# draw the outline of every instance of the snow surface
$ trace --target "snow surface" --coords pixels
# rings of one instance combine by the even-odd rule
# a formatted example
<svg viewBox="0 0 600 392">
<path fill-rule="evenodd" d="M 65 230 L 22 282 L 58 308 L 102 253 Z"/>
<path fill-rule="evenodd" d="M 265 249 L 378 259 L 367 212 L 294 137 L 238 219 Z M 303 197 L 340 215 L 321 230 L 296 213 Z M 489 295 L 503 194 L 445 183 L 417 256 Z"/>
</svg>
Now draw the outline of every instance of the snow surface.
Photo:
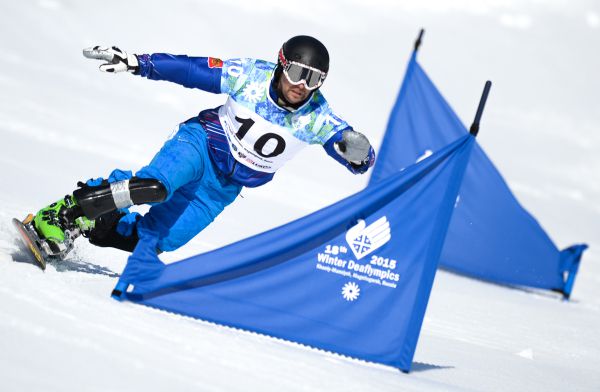
<svg viewBox="0 0 600 392">
<path fill-rule="evenodd" d="M 314 1 L 286 2 L 272 0 L 238 1 L 79 1 L 71 0 L 0 1 L 0 327 L 0 391 L 262 390 L 277 391 L 449 390 L 600 391 L 600 179 L 600 77 L 600 5 L 597 1 L 527 0 Z M 494 82 L 478 138 L 524 205 L 538 218 L 560 248 L 581 241 L 592 245 L 584 257 L 571 303 L 550 293 L 501 287 L 442 272 L 437 274 L 411 374 L 407 375 L 391 368 L 348 359 L 296 345 L 110 299 L 109 295 L 128 256 L 122 251 L 96 248 L 80 240 L 70 259 L 42 271 L 33 266 L 16 244 L 9 218 L 22 217 L 73 190 L 78 180 L 107 175 L 114 167 L 137 169 L 147 162 L 179 122 L 223 101 L 222 97 L 126 75 L 100 74 L 95 63 L 82 57 L 81 48 L 97 44 L 117 45 L 134 53 L 152 52 L 273 59 L 282 41 L 295 34 L 312 34 L 322 39 L 331 51 L 333 69 L 323 89 L 335 109 L 377 146 L 381 140 L 418 28 L 427 28 L 419 60 L 463 120 L 470 123 L 486 78 Z M 367 177 L 353 177 L 316 147 L 303 152 L 263 188 L 248 190 L 216 222 L 181 250 L 161 257 L 170 262 L 238 240 L 317 210 L 365 187 Z"/>
</svg>

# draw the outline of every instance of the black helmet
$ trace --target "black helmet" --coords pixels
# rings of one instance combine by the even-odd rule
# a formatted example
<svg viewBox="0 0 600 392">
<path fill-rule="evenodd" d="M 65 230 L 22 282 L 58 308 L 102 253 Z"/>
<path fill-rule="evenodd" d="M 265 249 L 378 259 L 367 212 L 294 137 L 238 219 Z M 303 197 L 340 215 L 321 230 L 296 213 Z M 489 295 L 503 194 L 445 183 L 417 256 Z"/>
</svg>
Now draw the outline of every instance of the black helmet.
<svg viewBox="0 0 600 392">
<path fill-rule="evenodd" d="M 325 46 L 317 39 L 309 36 L 301 35 L 290 38 L 290 39 L 284 43 L 279 53 L 278 62 L 280 66 L 289 61 L 296 62 L 315 68 L 325 73 L 327 73 L 329 69 L 329 55 Z"/>
</svg>

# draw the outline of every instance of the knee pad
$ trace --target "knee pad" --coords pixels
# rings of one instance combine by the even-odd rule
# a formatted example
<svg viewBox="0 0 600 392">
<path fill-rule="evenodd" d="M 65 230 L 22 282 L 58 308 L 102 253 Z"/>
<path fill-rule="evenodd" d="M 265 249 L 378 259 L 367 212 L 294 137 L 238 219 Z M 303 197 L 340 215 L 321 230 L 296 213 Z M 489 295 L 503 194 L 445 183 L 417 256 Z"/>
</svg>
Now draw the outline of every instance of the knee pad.
<svg viewBox="0 0 600 392">
<path fill-rule="evenodd" d="M 94 186 L 84 185 L 73 192 L 73 196 L 85 216 L 90 219 L 95 219 L 101 215 L 115 210 L 129 207 L 133 205 L 162 202 L 166 199 L 167 193 L 166 189 L 162 183 L 155 179 L 151 179 L 132 177 L 131 179 L 109 183 L 105 179 L 99 186 Z"/>
</svg>

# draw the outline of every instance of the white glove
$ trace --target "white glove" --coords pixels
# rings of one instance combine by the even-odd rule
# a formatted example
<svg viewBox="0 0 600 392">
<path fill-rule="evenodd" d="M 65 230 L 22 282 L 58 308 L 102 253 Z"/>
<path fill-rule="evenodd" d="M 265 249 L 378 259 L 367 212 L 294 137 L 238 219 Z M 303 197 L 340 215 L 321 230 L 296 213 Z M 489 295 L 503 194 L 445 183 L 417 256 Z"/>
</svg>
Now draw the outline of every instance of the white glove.
<svg viewBox="0 0 600 392">
<path fill-rule="evenodd" d="M 362 134 L 353 130 L 348 130 L 343 132 L 341 141 L 335 143 L 334 146 L 336 152 L 349 162 L 358 165 L 369 159 L 369 154 L 371 146 L 367 138 Z"/>
<path fill-rule="evenodd" d="M 83 49 L 83 54 L 86 58 L 109 61 L 99 66 L 99 69 L 104 72 L 115 73 L 128 71 L 127 72 L 136 73 L 139 69 L 139 64 L 137 58 L 134 54 L 128 54 L 125 52 L 114 46 L 110 48 L 106 47 L 95 46 L 89 48 Z"/>
</svg>

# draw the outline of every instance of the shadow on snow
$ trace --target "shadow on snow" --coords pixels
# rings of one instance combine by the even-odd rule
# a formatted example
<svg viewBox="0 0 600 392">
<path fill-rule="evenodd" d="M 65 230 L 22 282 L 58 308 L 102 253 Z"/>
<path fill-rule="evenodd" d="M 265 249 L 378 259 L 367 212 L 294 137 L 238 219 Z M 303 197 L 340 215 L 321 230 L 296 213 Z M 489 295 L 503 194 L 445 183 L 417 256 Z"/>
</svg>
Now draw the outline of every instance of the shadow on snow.
<svg viewBox="0 0 600 392">
<path fill-rule="evenodd" d="M 51 258 L 47 260 L 47 264 L 54 266 L 57 272 L 66 272 L 70 271 L 98 275 L 102 275 L 113 278 L 118 278 L 121 274 L 116 273 L 108 268 L 89 262 L 75 258 L 69 258 L 62 260 Z M 33 256 L 21 241 L 15 239 L 15 243 L 18 245 L 18 249 L 10 252 L 10 254 L 14 262 L 31 264 L 38 268 L 39 267 Z"/>
</svg>

